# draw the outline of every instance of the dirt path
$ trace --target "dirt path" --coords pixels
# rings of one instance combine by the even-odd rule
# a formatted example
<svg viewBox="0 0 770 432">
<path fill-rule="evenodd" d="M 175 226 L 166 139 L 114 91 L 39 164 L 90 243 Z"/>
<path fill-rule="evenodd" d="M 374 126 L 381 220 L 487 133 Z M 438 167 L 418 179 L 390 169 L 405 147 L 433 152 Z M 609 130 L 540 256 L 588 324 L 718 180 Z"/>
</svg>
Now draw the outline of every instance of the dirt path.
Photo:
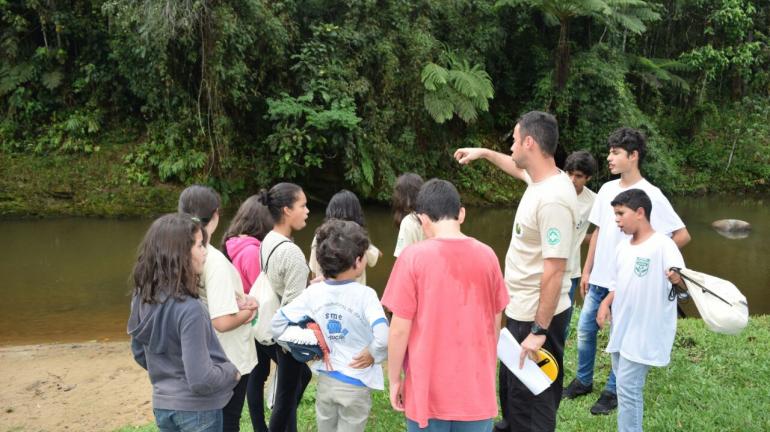
<svg viewBox="0 0 770 432">
<path fill-rule="evenodd" d="M 0 347 L 0 427 L 0 431 L 111 431 L 124 425 L 143 425 L 153 421 L 151 405 L 151 387 L 146 372 L 133 361 L 128 342 L 89 342 L 72 344 L 53 344 Z"/>
</svg>

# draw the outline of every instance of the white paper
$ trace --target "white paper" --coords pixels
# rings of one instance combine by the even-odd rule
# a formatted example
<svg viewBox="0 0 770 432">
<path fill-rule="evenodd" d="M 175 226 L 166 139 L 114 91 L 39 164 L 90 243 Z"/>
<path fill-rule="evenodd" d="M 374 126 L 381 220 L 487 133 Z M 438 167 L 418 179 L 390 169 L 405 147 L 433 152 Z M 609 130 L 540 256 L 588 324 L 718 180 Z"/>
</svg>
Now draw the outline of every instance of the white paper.
<svg viewBox="0 0 770 432">
<path fill-rule="evenodd" d="M 526 358 L 522 369 L 519 368 L 521 345 L 517 342 L 508 329 L 503 329 L 500 334 L 497 346 L 497 356 L 510 371 L 536 396 L 546 390 L 552 383 L 549 377 L 528 357 Z"/>
</svg>

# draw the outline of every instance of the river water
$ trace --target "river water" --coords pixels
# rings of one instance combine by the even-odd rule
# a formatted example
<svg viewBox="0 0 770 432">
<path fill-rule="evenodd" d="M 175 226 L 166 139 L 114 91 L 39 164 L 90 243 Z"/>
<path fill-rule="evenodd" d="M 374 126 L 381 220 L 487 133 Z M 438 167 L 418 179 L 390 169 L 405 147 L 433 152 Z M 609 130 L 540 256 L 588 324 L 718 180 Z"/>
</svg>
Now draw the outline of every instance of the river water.
<svg viewBox="0 0 770 432">
<path fill-rule="evenodd" d="M 0 274 L 3 278 L 0 288 L 0 345 L 95 340 L 124 340 L 129 304 L 129 276 L 138 245 L 151 219 L 117 220 L 69 218 L 36 220 L 0 220 L 0 237 L 6 241 L 0 252 Z M 735 198 L 723 196 L 679 197 L 672 201 L 694 239 L 683 250 L 687 267 L 733 281 L 747 297 L 751 314 L 770 314 L 770 205 L 770 197 Z M 469 208 L 464 226 L 464 232 L 492 246 L 502 263 L 510 240 L 514 209 Z M 367 281 L 381 294 L 393 263 L 392 253 L 397 232 L 386 207 L 366 207 L 366 215 L 370 238 L 385 254 L 376 267 L 367 269 Z M 742 239 L 726 239 L 710 228 L 711 221 L 725 218 L 743 219 L 753 224 L 753 231 L 749 237 Z M 311 203 L 311 213 L 307 228 L 297 233 L 296 240 L 307 255 L 313 232 L 322 221 L 324 205 Z M 216 246 L 226 224 L 224 220 L 214 238 Z M 693 305 L 683 307 L 688 314 L 696 314 Z"/>
</svg>

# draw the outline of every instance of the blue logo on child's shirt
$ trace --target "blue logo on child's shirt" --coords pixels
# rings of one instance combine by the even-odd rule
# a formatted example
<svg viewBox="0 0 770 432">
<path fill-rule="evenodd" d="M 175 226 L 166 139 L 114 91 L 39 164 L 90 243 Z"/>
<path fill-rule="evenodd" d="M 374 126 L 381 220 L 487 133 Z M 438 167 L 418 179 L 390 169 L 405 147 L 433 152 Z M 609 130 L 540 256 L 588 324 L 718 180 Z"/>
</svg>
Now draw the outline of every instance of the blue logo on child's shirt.
<svg viewBox="0 0 770 432">
<path fill-rule="evenodd" d="M 340 321 L 334 319 L 330 319 L 327 323 L 327 330 L 329 334 L 329 340 L 340 340 L 344 339 L 349 332 L 347 329 L 343 329 Z"/>
</svg>

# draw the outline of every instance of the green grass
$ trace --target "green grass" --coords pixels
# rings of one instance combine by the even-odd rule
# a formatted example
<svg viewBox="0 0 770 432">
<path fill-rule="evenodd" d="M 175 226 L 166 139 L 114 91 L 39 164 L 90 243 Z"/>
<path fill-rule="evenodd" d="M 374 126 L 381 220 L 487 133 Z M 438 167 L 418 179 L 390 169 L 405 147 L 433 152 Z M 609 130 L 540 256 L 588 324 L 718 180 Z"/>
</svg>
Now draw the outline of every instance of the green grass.
<svg viewBox="0 0 770 432">
<path fill-rule="evenodd" d="M 770 316 L 756 316 L 751 318 L 748 328 L 738 336 L 718 335 L 707 330 L 701 320 L 692 319 L 680 320 L 671 365 L 665 368 L 652 368 L 645 388 L 645 407 L 644 428 L 650 431 L 770 431 L 770 320 Z M 602 352 L 597 357 L 597 370 L 595 374 L 595 392 L 591 395 L 574 400 L 563 401 L 559 412 L 558 431 L 616 431 L 615 415 L 593 417 L 588 410 L 596 400 L 609 372 L 609 355 Z M 373 407 L 366 431 L 404 431 L 404 417 L 391 409 L 386 391 L 373 392 Z M 314 409 L 315 385 L 313 380 L 307 390 L 298 412 L 300 431 L 315 431 Z M 571 332 L 565 356 L 565 383 L 573 378 L 576 364 L 575 333 Z M 158 430 L 152 425 L 138 427 L 123 427 L 116 432 L 146 432 Z M 242 431 L 252 431 L 246 410 L 240 426 Z M 606 331 L 600 335 L 599 347 L 606 346 Z M 573 322 L 580 314 L 574 313 Z"/>
</svg>

